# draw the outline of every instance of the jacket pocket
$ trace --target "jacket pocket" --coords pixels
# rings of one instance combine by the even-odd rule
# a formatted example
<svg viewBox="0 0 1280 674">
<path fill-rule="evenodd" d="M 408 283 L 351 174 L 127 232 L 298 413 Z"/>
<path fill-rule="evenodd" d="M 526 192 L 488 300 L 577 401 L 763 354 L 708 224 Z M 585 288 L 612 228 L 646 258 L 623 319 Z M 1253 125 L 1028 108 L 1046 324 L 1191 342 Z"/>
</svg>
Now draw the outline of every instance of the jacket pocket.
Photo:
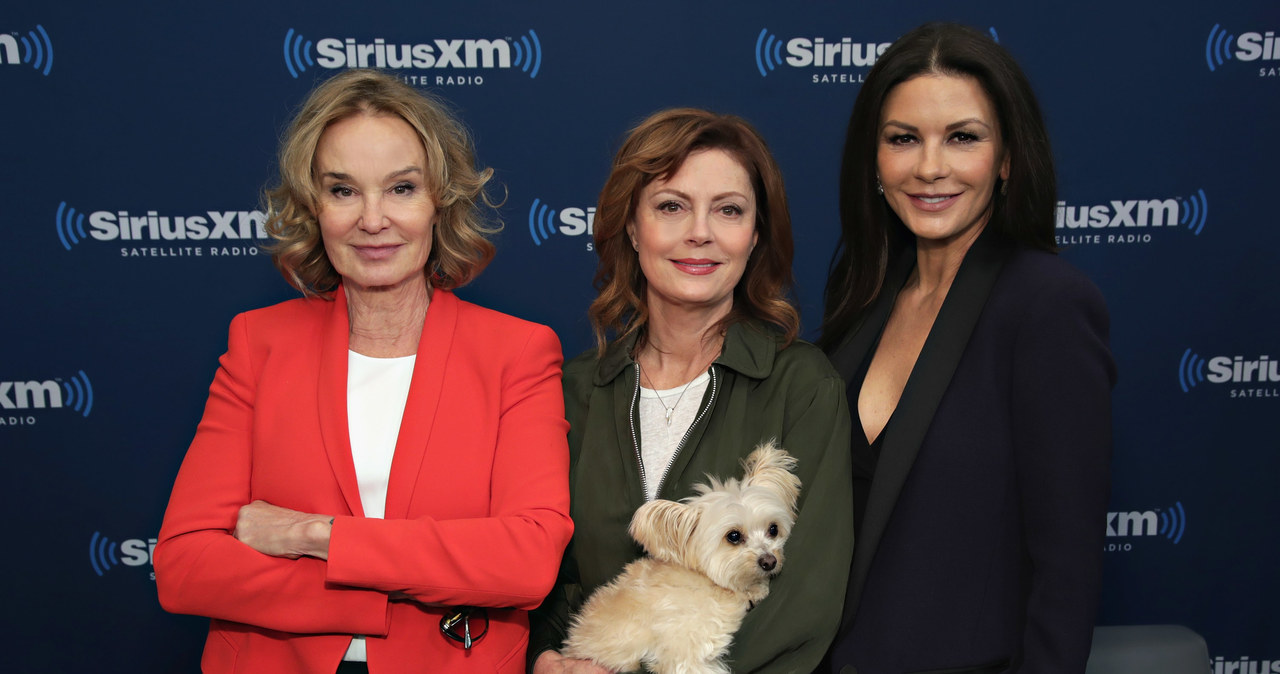
<svg viewBox="0 0 1280 674">
<path fill-rule="evenodd" d="M 221 629 L 211 629 L 207 637 L 201 660 L 201 672 L 234 672 L 238 656 L 238 646 Z"/>
<path fill-rule="evenodd" d="M 498 665 L 497 671 L 502 673 L 521 674 L 525 673 L 526 661 L 526 652 L 528 645 L 528 632 L 526 631 L 515 647 L 508 654 Z"/>
</svg>

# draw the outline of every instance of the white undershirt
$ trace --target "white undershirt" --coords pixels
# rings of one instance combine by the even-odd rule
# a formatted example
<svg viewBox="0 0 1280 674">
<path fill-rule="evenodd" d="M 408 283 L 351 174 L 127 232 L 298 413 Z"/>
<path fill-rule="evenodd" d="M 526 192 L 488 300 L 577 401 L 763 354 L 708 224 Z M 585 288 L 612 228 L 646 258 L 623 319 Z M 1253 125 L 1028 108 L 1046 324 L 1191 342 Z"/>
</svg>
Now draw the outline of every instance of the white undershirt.
<svg viewBox="0 0 1280 674">
<path fill-rule="evenodd" d="M 347 405 L 350 443 L 364 516 L 370 518 L 383 518 L 391 464 L 413 374 L 416 355 L 393 358 L 372 358 L 349 350 Z M 347 661 L 367 661 L 364 638 L 356 635 L 343 658 Z"/>
<path fill-rule="evenodd" d="M 657 497 L 657 490 L 684 436 L 693 423 L 710 380 L 709 372 L 704 372 L 688 384 L 665 390 L 657 390 L 640 387 L 639 412 L 641 440 L 641 453 L 646 489 L 646 498 L 651 501 Z M 672 410 L 671 423 L 667 423 L 666 416 L 668 408 Z"/>
<path fill-rule="evenodd" d="M 386 492 L 393 455 L 412 377 L 416 355 L 393 358 L 372 358 L 349 350 L 347 406 L 350 443 L 365 517 L 380 518 L 384 516 Z"/>
</svg>

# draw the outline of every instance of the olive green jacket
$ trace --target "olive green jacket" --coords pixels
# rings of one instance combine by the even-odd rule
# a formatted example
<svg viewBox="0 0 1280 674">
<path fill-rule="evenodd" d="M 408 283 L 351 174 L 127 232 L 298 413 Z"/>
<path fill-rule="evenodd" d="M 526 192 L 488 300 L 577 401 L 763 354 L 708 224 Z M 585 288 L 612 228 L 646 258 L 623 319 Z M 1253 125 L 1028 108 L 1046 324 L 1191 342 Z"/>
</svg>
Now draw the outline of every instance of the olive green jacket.
<svg viewBox="0 0 1280 674">
<path fill-rule="evenodd" d="M 797 521 L 786 547 L 783 570 L 772 582 L 771 594 L 747 614 L 726 660 L 734 672 L 811 672 L 823 657 L 840 621 L 853 544 L 849 417 L 844 384 L 823 353 L 808 343 L 796 342 L 781 351 L 771 329 L 736 323 L 728 329 L 722 354 L 711 365 L 711 379 L 694 422 L 661 482 L 658 498 L 677 500 L 693 495 L 692 486 L 712 475 L 723 479 L 742 475 L 740 461 L 760 442 L 773 439 L 798 459 L 797 473 L 802 482 Z M 545 650 L 559 648 L 572 614 L 595 588 L 609 581 L 644 551 L 627 533 L 632 514 L 645 500 L 639 465 L 638 383 L 636 366 L 629 355 L 635 340 L 612 344 L 600 360 L 592 349 L 564 365 L 565 412 L 569 421 L 571 512 L 576 530 L 565 554 L 558 583 L 541 608 L 531 614 L 530 664 Z"/>
</svg>

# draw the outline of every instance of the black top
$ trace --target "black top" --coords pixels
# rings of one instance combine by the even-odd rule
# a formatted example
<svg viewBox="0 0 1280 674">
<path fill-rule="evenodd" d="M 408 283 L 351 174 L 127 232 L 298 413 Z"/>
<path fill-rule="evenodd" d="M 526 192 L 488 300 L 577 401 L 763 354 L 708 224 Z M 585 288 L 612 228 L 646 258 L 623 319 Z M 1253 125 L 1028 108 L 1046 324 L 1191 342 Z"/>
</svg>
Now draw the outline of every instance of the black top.
<svg viewBox="0 0 1280 674">
<path fill-rule="evenodd" d="M 853 483 L 855 541 L 857 532 L 861 530 L 874 474 L 888 426 L 887 422 L 873 442 L 868 442 L 859 414 L 858 403 L 861 389 L 878 345 L 878 338 L 876 348 L 871 349 L 847 385 L 847 395 L 852 423 L 851 448 Z"/>
</svg>

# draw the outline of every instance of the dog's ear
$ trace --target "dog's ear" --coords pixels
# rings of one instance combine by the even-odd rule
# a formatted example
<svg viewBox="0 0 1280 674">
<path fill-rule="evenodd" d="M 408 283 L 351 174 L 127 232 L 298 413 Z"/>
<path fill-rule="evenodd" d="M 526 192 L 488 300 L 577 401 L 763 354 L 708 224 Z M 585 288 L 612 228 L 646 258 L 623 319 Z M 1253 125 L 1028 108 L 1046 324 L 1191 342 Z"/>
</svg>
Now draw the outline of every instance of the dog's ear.
<svg viewBox="0 0 1280 674">
<path fill-rule="evenodd" d="M 634 513 L 629 529 L 630 536 L 643 546 L 650 556 L 660 560 L 688 566 L 685 556 L 698 521 L 698 512 L 696 508 L 677 502 L 665 500 L 654 500 L 643 505 Z"/>
<path fill-rule="evenodd" d="M 759 445 L 743 462 L 744 470 L 743 486 L 761 486 L 776 492 L 787 504 L 791 511 L 795 513 L 801 483 L 798 477 L 792 474 L 798 463 L 796 458 L 777 446 L 773 439 Z"/>
</svg>

